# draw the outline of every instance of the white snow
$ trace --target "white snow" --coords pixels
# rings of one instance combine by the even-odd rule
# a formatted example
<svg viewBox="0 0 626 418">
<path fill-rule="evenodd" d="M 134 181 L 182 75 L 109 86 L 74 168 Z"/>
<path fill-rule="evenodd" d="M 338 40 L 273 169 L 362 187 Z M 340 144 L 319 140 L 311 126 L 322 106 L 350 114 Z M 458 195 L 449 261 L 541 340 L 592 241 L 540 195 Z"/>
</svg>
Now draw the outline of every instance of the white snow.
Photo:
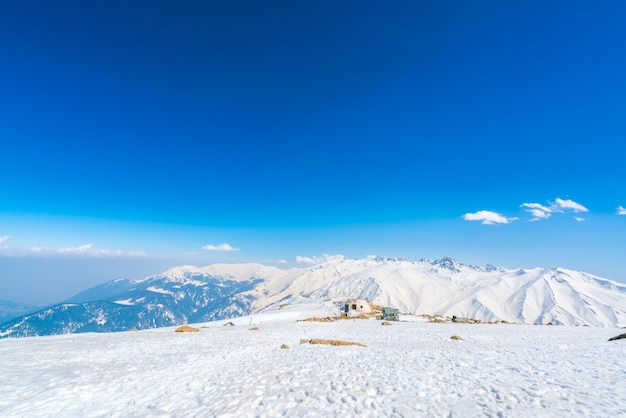
<svg viewBox="0 0 626 418">
<path fill-rule="evenodd" d="M 163 294 L 172 295 L 172 296 L 176 294 L 175 293 L 168 290 L 163 289 L 151 286 L 146 289 L 146 290 L 151 292 Z"/>
<path fill-rule="evenodd" d="M 129 299 L 118 300 L 113 303 L 124 305 L 130 306 L 134 305 L 133 299 L 131 298 L 127 298 Z"/>
<path fill-rule="evenodd" d="M 176 334 L 172 328 L 110 334 L 77 334 L 0 340 L 0 416 L 54 416 L 79 417 L 121 416 L 318 417 L 353 416 L 365 417 L 392 416 L 400 417 L 435 416 L 475 417 L 482 416 L 531 417 L 580 416 L 609 417 L 626 415 L 626 374 L 622 363 L 626 353 L 626 341 L 606 342 L 619 331 L 614 328 L 554 326 L 429 323 L 418 317 L 401 316 L 411 320 L 383 327 L 378 320 L 343 320 L 329 323 L 295 322 L 301 318 L 333 314 L 333 302 L 294 300 L 288 305 L 274 306 L 261 313 L 232 320 L 236 326 L 226 328 L 223 321 L 201 324 L 200 333 Z M 368 347 L 300 344 L 300 339 L 316 338 L 360 342 Z M 464 341 L 451 340 L 451 335 L 460 335 Z M 281 349 L 281 344 L 288 344 L 291 349 Z"/>
<path fill-rule="evenodd" d="M 368 300 L 382 306 L 393 306 L 406 313 L 452 315 L 489 321 L 504 320 L 517 323 L 540 324 L 586 325 L 612 327 L 626 327 L 626 285 L 587 274 L 561 268 L 553 269 L 538 268 L 519 270 L 467 266 L 450 259 L 441 260 L 442 266 L 428 260 L 411 261 L 402 259 L 369 258 L 355 260 L 345 259 L 330 260 L 307 269 L 294 269 L 282 271 L 274 267 L 276 274 L 250 292 L 256 297 L 253 308 L 259 309 L 281 300 L 287 300 L 295 294 L 315 298 L 359 298 Z M 210 268 L 226 276 L 231 269 L 241 269 L 236 265 L 215 265 L 202 268 L 205 272 Z"/>
<path fill-rule="evenodd" d="M 448 258 L 434 261 L 426 260 L 413 261 L 400 258 L 370 257 L 362 259 L 346 259 L 338 257 L 327 257 L 320 264 L 303 268 L 282 269 L 256 263 L 234 264 L 217 264 L 201 267 L 186 265 L 172 268 L 160 275 L 151 276 L 134 283 L 145 283 L 148 291 L 166 294 L 182 299 L 187 285 L 201 287 L 219 280 L 245 281 L 259 279 L 255 286 L 242 294 L 252 300 L 251 311 L 257 312 L 275 303 L 302 296 L 313 298 L 358 298 L 371 301 L 379 305 L 397 307 L 402 313 L 468 317 L 488 322 L 501 320 L 523 324 L 585 325 L 611 327 L 626 327 L 626 285 L 585 273 L 559 268 L 508 269 L 490 266 L 472 267 Z M 181 289 L 174 294 L 170 288 Z M 121 296 L 118 304 L 126 300 Z"/>
<path fill-rule="evenodd" d="M 97 318 L 95 320 L 96 323 L 100 325 L 102 325 L 106 323 L 107 321 L 106 316 L 101 312 Z"/>
</svg>

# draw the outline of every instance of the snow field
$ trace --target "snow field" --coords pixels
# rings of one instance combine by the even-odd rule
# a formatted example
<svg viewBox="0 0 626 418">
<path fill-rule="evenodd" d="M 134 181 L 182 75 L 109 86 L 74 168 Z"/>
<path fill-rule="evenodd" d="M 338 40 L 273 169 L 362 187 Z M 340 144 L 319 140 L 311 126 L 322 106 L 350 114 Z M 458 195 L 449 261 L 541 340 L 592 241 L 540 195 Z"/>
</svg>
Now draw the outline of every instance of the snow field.
<svg viewBox="0 0 626 418">
<path fill-rule="evenodd" d="M 376 320 L 346 320 L 328 323 L 306 322 L 267 323 L 260 317 L 234 319 L 235 327 L 223 327 L 224 321 L 206 324 L 198 333 L 174 333 L 172 328 L 109 334 L 81 334 L 0 340 L 0 416 L 60 416 L 71 417 L 172 416 L 263 417 L 286 416 L 311 417 L 346 416 L 373 417 L 457 416 L 462 417 L 493 416 L 519 417 L 592 416 L 626 416 L 626 372 L 623 366 L 626 341 L 607 342 L 608 338 L 620 333 L 616 329 L 556 326 L 437 324 L 420 321 L 394 323 L 389 327 Z M 300 339 L 333 339 L 360 342 L 368 347 L 300 344 Z M 451 340 L 451 335 L 460 335 L 464 341 Z M 291 349 L 280 349 L 281 344 L 288 344 Z M 261 328 L 257 331 L 248 330 L 252 326 Z"/>
</svg>

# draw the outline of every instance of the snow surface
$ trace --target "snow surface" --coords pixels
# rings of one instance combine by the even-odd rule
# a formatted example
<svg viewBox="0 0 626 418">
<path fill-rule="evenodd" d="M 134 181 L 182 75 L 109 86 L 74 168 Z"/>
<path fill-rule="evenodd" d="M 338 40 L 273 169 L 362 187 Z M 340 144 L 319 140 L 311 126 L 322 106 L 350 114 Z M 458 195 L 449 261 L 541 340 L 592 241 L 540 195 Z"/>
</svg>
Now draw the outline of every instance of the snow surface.
<svg viewBox="0 0 626 418">
<path fill-rule="evenodd" d="M 277 306 L 255 315 L 231 320 L 236 326 L 223 326 L 226 321 L 199 324 L 200 333 L 175 333 L 173 328 L 106 334 L 76 334 L 0 340 L 0 416 L 73 416 L 90 417 L 113 416 L 174 416 L 266 417 L 389 416 L 459 416 L 553 417 L 558 416 L 626 416 L 626 373 L 622 364 L 626 353 L 626 340 L 606 342 L 619 332 L 615 329 L 594 327 L 431 323 L 415 316 L 403 316 L 406 321 L 383 327 L 378 320 L 342 320 L 328 323 L 295 321 L 303 318 L 333 314 L 337 309 L 331 301 L 308 301 L 303 298 L 289 305 Z M 368 347 L 300 344 L 300 339 L 317 338 L 360 342 Z M 463 337 L 463 342 L 451 339 L 454 334 Z"/>
<path fill-rule="evenodd" d="M 118 300 L 114 301 L 114 303 L 123 305 L 130 306 L 134 305 L 132 298 L 126 298 L 128 299 Z"/>
</svg>

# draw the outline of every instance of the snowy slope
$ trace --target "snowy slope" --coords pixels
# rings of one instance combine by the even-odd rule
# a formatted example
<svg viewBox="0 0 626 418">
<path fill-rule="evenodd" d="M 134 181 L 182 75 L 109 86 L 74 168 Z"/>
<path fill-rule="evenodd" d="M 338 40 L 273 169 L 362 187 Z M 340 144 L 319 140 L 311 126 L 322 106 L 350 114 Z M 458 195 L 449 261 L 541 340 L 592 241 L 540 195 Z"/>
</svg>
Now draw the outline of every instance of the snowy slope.
<svg viewBox="0 0 626 418">
<path fill-rule="evenodd" d="M 0 340 L 0 415 L 37 417 L 170 416 L 272 417 L 277 416 L 320 417 L 418 417 L 497 417 L 613 417 L 626 415 L 626 375 L 623 371 L 626 340 L 607 342 L 619 330 L 596 327 L 559 327 L 499 324 L 495 325 L 436 324 L 409 317 L 388 327 L 375 320 L 346 320 L 329 323 L 295 322 L 299 318 L 323 316 L 334 308 L 331 302 L 314 302 L 300 296 L 297 303 L 251 316 L 235 319 L 233 328 L 223 326 L 224 321 L 195 324 L 201 332 L 181 334 L 170 328 L 121 333 L 61 335 L 48 337 Z M 359 342 L 367 347 L 299 344 L 313 338 Z M 450 339 L 454 334 L 464 338 L 460 341 Z"/>
<path fill-rule="evenodd" d="M 175 267 L 161 274 L 134 281 L 119 279 L 85 291 L 70 300 L 71 304 L 64 304 L 16 319 L 0 326 L 0 336 L 25 336 L 94 331 L 120 331 L 134 328 L 138 329 L 236 317 L 260 311 L 270 306 L 308 299 L 312 300 L 358 298 L 369 300 L 379 305 L 397 307 L 402 313 L 467 317 L 488 322 L 503 321 L 526 324 L 584 325 L 614 327 L 626 327 L 626 285 L 583 273 L 560 268 L 550 269 L 540 268 L 511 270 L 492 266 L 469 266 L 448 258 L 432 261 L 374 257 L 353 260 L 335 257 L 310 268 L 285 270 L 259 264 L 217 264 L 204 267 L 186 266 Z"/>
<path fill-rule="evenodd" d="M 357 297 L 372 301 L 378 305 L 398 307 L 401 312 L 416 314 L 435 314 L 475 318 L 485 321 L 505 320 L 509 322 L 524 323 L 607 326 L 626 326 L 626 285 L 603 279 L 584 273 L 560 268 L 552 269 L 509 270 L 490 266 L 467 266 L 448 258 L 434 261 L 427 260 L 411 261 L 403 259 L 376 258 L 328 262 L 314 267 L 300 274 L 278 293 L 255 301 L 255 307 L 274 300 L 287 300 L 292 295 L 303 295 L 313 298 L 340 298 Z"/>
</svg>

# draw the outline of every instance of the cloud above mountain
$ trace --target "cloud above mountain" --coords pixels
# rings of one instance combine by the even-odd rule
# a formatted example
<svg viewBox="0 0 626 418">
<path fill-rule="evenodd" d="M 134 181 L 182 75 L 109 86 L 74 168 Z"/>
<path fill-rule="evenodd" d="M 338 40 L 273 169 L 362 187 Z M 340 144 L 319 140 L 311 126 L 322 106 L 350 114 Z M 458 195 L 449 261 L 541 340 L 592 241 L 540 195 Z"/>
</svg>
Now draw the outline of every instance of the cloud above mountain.
<svg viewBox="0 0 626 418">
<path fill-rule="evenodd" d="M 224 252 L 233 251 L 239 251 L 239 248 L 234 247 L 227 243 L 221 243 L 223 244 L 215 245 L 209 244 L 202 246 L 202 249 L 210 251 L 226 251 Z"/>
<path fill-rule="evenodd" d="M 589 212 L 589 209 L 581 204 L 570 199 L 564 199 L 556 198 L 554 202 L 550 202 L 547 204 L 538 203 L 534 202 L 524 203 L 520 205 L 526 212 L 532 215 L 530 222 L 549 219 L 554 213 L 564 213 L 568 212 L 581 213 Z M 509 217 L 497 212 L 486 210 L 482 210 L 472 213 L 467 213 L 463 215 L 463 219 L 469 221 L 480 221 L 483 225 L 508 224 L 519 219 L 518 217 Z M 626 209 L 620 206 L 618 209 L 618 214 L 626 214 Z M 582 222 L 587 219 L 579 216 L 572 217 L 578 222 Z"/>
<path fill-rule="evenodd" d="M 296 263 L 313 265 L 318 264 L 329 261 L 335 262 L 339 262 L 343 260 L 344 256 L 340 254 L 334 255 L 325 254 L 321 256 L 315 256 L 311 257 L 298 255 L 296 257 Z"/>
<path fill-rule="evenodd" d="M 491 211 L 485 210 L 481 210 L 474 213 L 467 213 L 463 215 L 463 219 L 469 221 L 480 221 L 483 225 L 503 224 L 507 224 L 519 219 L 515 217 L 509 218 L 499 213 Z"/>
<path fill-rule="evenodd" d="M 47 246 L 33 245 L 25 247 L 18 247 L 6 245 L 0 246 L 0 256 L 7 257 L 27 257 L 31 256 L 40 257 L 53 257 L 74 256 L 98 258 L 117 258 L 128 257 L 132 258 L 149 256 L 146 252 L 138 250 L 124 250 L 118 249 L 114 250 L 110 249 L 96 248 L 92 243 L 75 246 L 49 247 Z M 14 237 L 8 236 L 0 236 L 0 245 Z"/>
<path fill-rule="evenodd" d="M 530 213 L 533 217 L 530 221 L 535 221 L 548 219 L 555 213 L 563 213 L 567 211 L 572 211 L 575 213 L 580 213 L 589 212 L 589 210 L 584 206 L 570 199 L 562 199 L 558 198 L 548 206 L 538 203 L 524 203 L 520 206 L 524 208 L 526 212 Z M 574 219 L 580 222 L 586 219 L 575 215 Z"/>
<path fill-rule="evenodd" d="M 309 264 L 313 265 L 314 264 L 320 263 L 324 260 L 317 257 L 310 257 L 297 255 L 295 258 L 296 258 L 296 262 L 300 264 Z"/>
<path fill-rule="evenodd" d="M 101 258 L 134 257 L 143 257 L 147 256 L 147 253 L 143 251 L 132 251 L 103 249 L 95 248 L 91 243 L 73 247 L 62 247 L 56 248 L 33 246 L 26 248 L 25 252 L 30 255 L 53 256 L 83 256 Z"/>
</svg>

